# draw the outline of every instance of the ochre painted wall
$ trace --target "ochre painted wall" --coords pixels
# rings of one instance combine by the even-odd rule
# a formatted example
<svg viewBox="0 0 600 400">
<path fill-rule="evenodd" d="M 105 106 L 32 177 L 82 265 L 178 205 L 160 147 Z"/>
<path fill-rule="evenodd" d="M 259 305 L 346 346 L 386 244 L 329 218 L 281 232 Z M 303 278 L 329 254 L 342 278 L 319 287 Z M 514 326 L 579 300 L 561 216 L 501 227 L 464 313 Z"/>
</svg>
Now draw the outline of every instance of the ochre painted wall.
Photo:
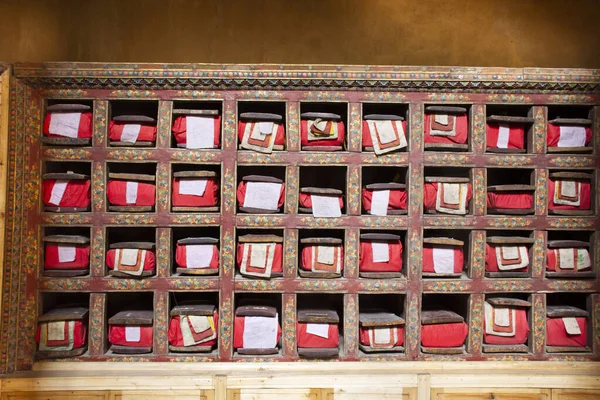
<svg viewBox="0 0 600 400">
<path fill-rule="evenodd" d="M 600 68 L 600 0 L 199 0 L 0 0 L 0 61 L 201 62 L 232 63 L 322 63 L 345 64 L 450 65 L 568 67 Z"/>
</svg>

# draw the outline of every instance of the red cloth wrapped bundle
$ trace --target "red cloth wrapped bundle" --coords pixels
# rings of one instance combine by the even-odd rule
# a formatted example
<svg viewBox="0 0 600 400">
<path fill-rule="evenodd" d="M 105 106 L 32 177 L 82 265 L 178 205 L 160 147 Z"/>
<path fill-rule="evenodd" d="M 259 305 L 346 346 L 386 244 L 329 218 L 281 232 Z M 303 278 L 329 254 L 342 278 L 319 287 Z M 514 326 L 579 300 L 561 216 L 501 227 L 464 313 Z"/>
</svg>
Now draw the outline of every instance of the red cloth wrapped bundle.
<svg viewBox="0 0 600 400">
<path fill-rule="evenodd" d="M 186 245 L 177 244 L 176 247 L 175 261 L 178 267 L 183 268 L 187 268 L 186 257 Z M 219 250 L 215 244 L 213 247 L 213 255 L 208 269 L 218 269 L 219 265 Z"/>
<path fill-rule="evenodd" d="M 90 188 L 91 184 L 90 180 L 68 180 L 64 193 L 58 205 L 50 203 L 53 188 L 57 180 L 53 179 L 45 179 L 42 183 L 42 197 L 45 205 L 51 207 L 71 207 L 86 208 L 90 205 L 91 199 Z"/>
<path fill-rule="evenodd" d="M 285 129 L 283 124 L 277 124 L 277 130 L 275 138 L 274 145 L 278 145 L 285 146 Z M 244 134 L 247 124 L 253 124 L 256 122 L 242 121 L 238 121 L 238 135 L 239 143 L 241 143 L 243 139 Z"/>
<path fill-rule="evenodd" d="M 155 185 L 150 183 L 138 182 L 137 196 L 135 204 L 128 204 L 126 200 L 127 181 L 117 180 L 110 180 L 107 185 L 107 197 L 110 204 L 117 206 L 155 206 Z"/>
<path fill-rule="evenodd" d="M 525 149 L 525 126 L 517 124 L 507 124 L 509 130 L 507 147 L 505 148 L 512 149 Z M 486 143 L 486 148 L 501 148 L 497 146 L 498 140 L 500 125 L 499 123 L 488 123 L 486 131 L 487 138 Z"/>
<path fill-rule="evenodd" d="M 140 130 L 136 142 L 154 142 L 156 139 L 157 127 L 152 125 L 148 125 L 137 123 L 131 123 L 119 122 L 111 121 L 109 125 L 109 137 L 111 141 L 121 141 L 121 137 L 123 132 L 123 128 L 127 125 L 140 125 Z"/>
<path fill-rule="evenodd" d="M 529 193 L 505 193 L 487 192 L 487 207 L 493 209 L 531 209 L 533 206 L 533 194 Z"/>
<path fill-rule="evenodd" d="M 207 181 L 205 190 L 202 196 L 184 194 L 180 194 L 180 178 L 174 178 L 172 188 L 172 206 L 177 207 L 212 207 L 218 205 L 218 199 L 219 185 L 215 179 L 204 179 Z"/>
<path fill-rule="evenodd" d="M 373 147 L 373 144 L 371 136 L 368 122 L 364 119 L 362 122 L 362 146 L 363 148 L 368 147 Z M 405 135 L 407 134 L 407 130 L 406 121 L 401 121 L 403 130 Z"/>
<path fill-rule="evenodd" d="M 234 321 L 234 338 L 233 347 L 236 349 L 240 348 L 244 348 L 243 338 L 245 323 L 245 316 L 235 316 Z M 278 322 L 277 331 L 277 344 L 280 341 L 282 332 L 280 324 Z"/>
<path fill-rule="evenodd" d="M 81 112 L 81 117 L 80 117 L 77 135 L 77 138 L 92 138 L 92 112 Z M 45 117 L 44 121 L 43 132 L 45 136 L 56 138 L 61 138 L 68 137 L 63 135 L 50 133 L 50 128 L 51 120 L 53 115 L 65 114 L 61 112 L 48 112 Z"/>
<path fill-rule="evenodd" d="M 455 122 L 455 136 L 445 136 L 431 135 L 431 124 L 435 114 L 425 114 L 424 131 L 424 142 L 429 144 L 433 143 L 448 144 L 463 144 L 467 143 L 468 135 L 468 126 L 467 115 L 449 115 L 448 118 L 454 118 Z"/>
<path fill-rule="evenodd" d="M 496 247 L 486 243 L 486 251 L 485 270 L 488 272 L 526 272 L 529 267 L 525 267 L 516 269 L 512 269 L 508 271 L 500 271 L 496 255 Z"/>
<path fill-rule="evenodd" d="M 297 346 L 300 348 L 335 348 L 339 346 L 340 339 L 339 338 L 339 329 L 337 324 L 329 324 L 328 333 L 328 337 L 326 338 L 309 333 L 307 333 L 307 327 L 308 323 L 297 322 Z"/>
<path fill-rule="evenodd" d="M 423 253 L 422 268 L 423 272 L 428 273 L 435 273 L 434 264 L 434 246 L 426 244 L 423 247 Z M 451 247 L 454 254 L 454 260 L 453 267 L 454 273 L 461 273 L 463 269 L 464 265 L 464 256 L 462 247 Z M 445 249 L 450 247 L 439 245 L 441 246 L 435 246 L 435 248 L 443 248 Z"/>
<path fill-rule="evenodd" d="M 133 347 L 153 347 L 153 325 L 148 325 L 140 326 L 140 340 L 137 342 L 130 342 L 126 341 L 126 325 L 109 325 L 109 332 L 108 337 L 109 343 L 116 345 L 126 346 Z M 136 325 L 134 325 L 127 325 L 132 327 Z"/>
<path fill-rule="evenodd" d="M 171 318 L 169 325 L 168 336 L 169 343 L 173 346 L 184 346 L 184 343 L 180 325 L 180 316 L 175 316 Z M 218 338 L 218 312 L 215 311 L 213 315 L 214 326 L 216 331 L 217 337 L 208 341 L 194 345 L 188 347 L 201 346 L 212 346 L 217 344 Z"/>
<path fill-rule="evenodd" d="M 275 243 L 275 248 L 271 272 L 272 273 L 283 272 L 282 263 L 283 247 L 281 243 Z M 252 245 L 252 243 L 239 243 L 237 246 L 237 251 L 236 258 L 237 266 L 241 269 L 242 262 L 244 249 L 243 248 L 244 245 Z M 255 272 L 260 273 L 265 271 L 254 267 L 251 267 L 248 262 L 247 269 L 248 272 Z"/>
<path fill-rule="evenodd" d="M 89 245 L 60 245 L 53 243 L 47 243 L 45 246 L 45 258 L 44 269 L 51 270 L 57 269 L 58 270 L 74 270 L 87 269 L 90 262 L 90 249 Z M 59 262 L 59 247 L 75 247 L 75 260 L 70 262 Z"/>
<path fill-rule="evenodd" d="M 143 267 L 143 271 L 154 271 L 156 263 L 155 259 L 155 255 L 153 251 L 147 250 L 146 249 Z M 106 258 L 106 263 L 109 269 L 113 270 L 115 266 L 115 261 L 116 249 L 111 249 L 107 251 Z M 139 267 L 139 262 L 138 265 Z"/>
<path fill-rule="evenodd" d="M 337 124 L 337 135 L 334 139 L 312 140 L 308 141 L 308 125 L 307 120 L 301 120 L 301 146 L 343 146 L 345 138 L 345 127 L 343 121 L 336 122 L 334 121 L 328 121 L 333 124 Z"/>
<path fill-rule="evenodd" d="M 246 188 L 248 182 L 244 181 L 243 181 L 239 183 L 236 193 L 238 204 L 241 208 L 243 205 L 245 200 Z M 278 207 L 281 207 L 283 205 L 285 196 L 285 184 L 282 184 L 281 188 L 280 197 L 278 201 Z"/>
<path fill-rule="evenodd" d="M 424 205 L 425 209 L 430 210 L 435 210 L 436 206 L 437 192 L 439 184 L 434 182 L 432 183 L 424 183 L 424 194 L 423 192 L 424 199 Z M 467 196 L 466 200 L 467 204 L 467 209 L 469 203 L 472 198 L 472 185 L 469 183 L 467 183 Z"/>
<path fill-rule="evenodd" d="M 74 341 L 73 345 L 73 349 L 84 347 L 86 343 L 87 327 L 87 322 L 80 320 L 74 320 L 73 337 Z M 42 324 L 38 324 L 36 332 L 36 341 L 39 345 L 41 338 L 41 328 Z M 65 338 L 68 338 L 68 335 L 65 335 Z M 68 320 L 64 322 L 69 322 Z"/>
<path fill-rule="evenodd" d="M 312 271 L 313 257 L 313 248 L 318 247 L 318 245 L 311 245 L 303 248 L 301 256 L 301 269 L 307 271 Z M 343 246 L 335 246 L 337 251 L 334 257 L 334 265 L 331 266 L 333 270 L 330 272 L 336 272 L 336 265 L 338 258 L 340 261 L 340 271 L 343 271 L 344 265 L 344 253 Z M 339 251 L 339 259 L 337 256 Z"/>
<path fill-rule="evenodd" d="M 366 346 L 371 346 L 369 335 L 369 330 L 374 328 L 367 328 L 360 326 L 359 329 L 359 337 L 360 343 Z M 396 329 L 397 329 L 398 339 L 394 346 L 402 346 L 404 342 L 404 328 L 401 326 L 397 326 Z M 390 326 L 391 327 L 382 327 L 385 328 L 394 328 Z"/>
<path fill-rule="evenodd" d="M 574 347 L 585 347 L 587 344 L 587 319 L 584 317 L 575 317 L 576 320 L 581 332 L 579 335 L 569 335 L 567 332 L 564 324 L 562 318 L 553 318 L 547 317 L 546 324 L 546 345 L 549 346 Z"/>
<path fill-rule="evenodd" d="M 551 210 L 589 210 L 591 207 L 591 185 L 589 181 L 575 181 L 580 183 L 580 187 L 579 198 L 580 204 L 579 206 L 559 204 L 554 204 L 555 193 L 555 189 L 557 181 L 550 179 L 548 181 L 548 195 L 549 203 L 548 208 Z"/>
<path fill-rule="evenodd" d="M 388 210 L 407 210 L 407 194 L 405 190 L 390 190 L 388 208 Z M 367 211 L 371 211 L 371 203 L 373 194 L 373 190 L 369 190 L 363 187 L 362 192 L 362 200 L 363 208 Z"/>
<path fill-rule="evenodd" d="M 515 330 L 515 335 L 511 337 L 507 336 L 499 336 L 486 333 L 485 325 L 487 322 L 484 317 L 484 343 L 496 345 L 512 345 L 523 344 L 527 342 L 528 336 L 530 331 L 527 319 L 527 311 L 523 309 L 510 309 L 511 311 L 516 313 L 515 318 L 516 325 Z"/>
<path fill-rule="evenodd" d="M 187 137 L 186 135 L 187 129 L 186 120 L 186 116 L 178 116 L 175 120 L 173 124 L 172 131 L 174 135 L 175 139 L 178 144 L 186 144 Z M 214 142 L 215 148 L 220 147 L 220 140 L 221 116 L 214 116 Z"/>
<path fill-rule="evenodd" d="M 392 240 L 387 242 L 389 250 L 389 262 L 374 262 L 373 259 L 372 241 L 360 241 L 360 257 L 359 268 L 360 272 L 400 272 L 402 269 L 402 259 L 403 247 L 400 240 L 396 241 Z"/>
<path fill-rule="evenodd" d="M 457 323 L 435 324 L 426 325 L 422 325 L 421 334 L 421 342 L 424 347 L 436 347 L 440 348 L 455 347 L 459 347 L 463 345 L 468 334 L 468 325 L 464 322 Z"/>
<path fill-rule="evenodd" d="M 574 265 L 571 265 L 572 268 L 560 268 L 560 265 L 557 266 L 557 255 L 553 249 L 546 249 L 546 268 L 548 271 L 565 272 L 575 272 L 587 270 L 591 270 L 592 266 L 590 255 L 587 249 L 578 248 L 580 249 L 571 248 L 570 250 L 574 252 L 578 250 L 578 255 L 573 257 Z M 581 256 L 581 252 L 586 252 L 586 258 L 588 262 L 584 262 L 585 266 L 578 262 L 577 257 Z"/>
<path fill-rule="evenodd" d="M 558 147 L 560 136 L 560 126 L 548 122 L 547 129 L 547 147 Z M 590 127 L 585 127 L 585 145 L 588 146 L 591 140 L 592 136 L 592 131 Z"/>
<path fill-rule="evenodd" d="M 299 193 L 299 203 L 300 207 L 309 208 L 313 209 L 312 208 L 312 203 L 311 194 L 304 193 L 300 192 L 302 193 Z M 344 208 L 344 204 L 342 196 L 338 196 L 340 207 L 340 208 Z"/>
</svg>

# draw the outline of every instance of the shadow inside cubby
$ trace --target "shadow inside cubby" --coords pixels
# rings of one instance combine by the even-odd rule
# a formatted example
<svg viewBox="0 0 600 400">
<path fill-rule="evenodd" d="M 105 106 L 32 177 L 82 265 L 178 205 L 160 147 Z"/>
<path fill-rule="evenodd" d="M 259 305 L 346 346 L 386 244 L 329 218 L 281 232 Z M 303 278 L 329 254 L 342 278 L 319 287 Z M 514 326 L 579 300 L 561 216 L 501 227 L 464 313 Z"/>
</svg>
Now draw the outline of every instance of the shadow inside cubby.
<svg viewBox="0 0 600 400">
<path fill-rule="evenodd" d="M 234 293 L 234 308 L 235 312 L 234 329 L 232 338 L 233 342 L 234 358 L 245 359 L 256 357 L 282 357 L 282 338 L 281 329 L 284 316 L 282 313 L 282 293 Z M 274 332 L 267 328 L 261 335 L 259 330 L 264 327 L 267 320 L 263 320 L 263 324 L 252 324 L 253 333 L 262 336 L 261 340 L 263 347 L 259 348 L 247 347 L 246 339 L 256 339 L 255 335 L 245 334 L 246 325 L 246 317 L 256 317 L 273 318 L 273 310 L 277 321 L 277 328 L 276 332 L 277 338 L 273 347 L 265 346 L 265 339 L 268 335 L 269 340 L 273 339 Z"/>
<path fill-rule="evenodd" d="M 171 212 L 181 212 L 218 213 L 220 209 L 221 189 L 221 164 L 189 164 L 173 163 L 171 166 L 171 195 L 169 198 Z M 183 181 L 187 181 L 188 185 L 183 187 Z M 205 180 L 206 184 L 202 185 Z"/>
<path fill-rule="evenodd" d="M 531 294 L 527 293 L 516 293 L 501 293 L 487 294 L 484 299 L 489 305 L 484 307 L 484 333 L 482 337 L 482 348 L 484 353 L 492 354 L 497 353 L 533 353 L 533 331 L 532 327 L 533 315 L 533 298 Z M 501 321 L 496 322 L 496 314 L 502 309 L 507 308 L 513 312 L 508 315 L 508 323 L 505 322 L 500 325 Z M 488 315 L 485 308 L 491 307 Z"/>
<path fill-rule="evenodd" d="M 508 168 L 486 168 L 487 180 L 486 195 L 487 205 L 486 209 L 488 214 L 528 215 L 535 213 L 535 171 L 532 169 Z"/>
<path fill-rule="evenodd" d="M 151 277 L 156 274 L 156 254 L 157 232 L 155 227 L 116 227 L 106 227 L 106 249 L 105 274 L 118 278 L 134 278 L 139 279 Z M 117 249 L 120 249 L 120 256 L 124 258 L 123 249 L 137 250 L 137 257 L 136 267 L 143 263 L 141 274 L 139 270 L 134 274 L 122 271 L 115 270 L 116 264 Z M 122 260 L 118 269 L 126 269 L 128 264 L 124 264 Z M 145 260 L 140 260 L 143 253 Z"/>
<path fill-rule="evenodd" d="M 471 351 L 467 346 L 470 315 L 469 306 L 470 294 L 422 294 L 422 301 L 421 324 L 421 352 L 427 354 L 454 355 L 463 355 Z"/>
<path fill-rule="evenodd" d="M 303 278 L 312 278 L 319 279 L 338 278 L 343 276 L 343 271 L 345 264 L 345 231 L 340 229 L 299 229 L 298 234 L 299 241 L 298 274 Z M 316 268 L 319 255 L 313 255 L 313 250 L 328 245 L 343 249 L 336 260 L 334 258 L 332 264 L 319 263 L 320 268 Z M 334 269 L 339 265 L 340 269 L 339 273 Z"/>
<path fill-rule="evenodd" d="M 405 334 L 406 330 L 405 320 L 406 294 L 359 294 L 359 340 L 360 356 L 367 357 L 379 356 L 383 354 L 404 353 Z M 375 339 L 375 334 L 370 334 L 370 330 L 378 329 L 389 328 L 390 335 L 390 339 L 397 336 L 397 341 L 391 340 L 384 346 L 378 346 L 371 342 Z M 395 328 L 395 332 L 391 330 Z"/>
<path fill-rule="evenodd" d="M 343 338 L 344 328 L 344 294 L 298 293 L 297 298 L 297 318 L 296 341 L 298 353 L 301 358 L 320 359 L 338 358 L 344 355 L 345 349 Z M 318 328 L 324 324 L 331 325 L 324 332 Z M 339 321 L 334 324 L 334 320 Z"/>
<path fill-rule="evenodd" d="M 174 355 L 199 354 L 209 356 L 214 356 L 218 355 L 218 337 L 219 327 L 218 322 L 219 292 L 199 292 L 185 291 L 183 292 L 170 292 L 169 297 L 170 323 L 169 328 L 178 334 L 169 337 L 169 348 L 170 354 Z M 213 318 L 214 330 L 216 337 L 208 340 L 205 339 L 201 342 L 194 345 L 185 346 L 180 327 L 180 316 L 187 316 L 205 316 Z M 209 310 L 214 307 L 212 314 Z"/>
<path fill-rule="evenodd" d="M 109 119 L 113 119 L 114 117 L 136 115 L 145 116 L 153 118 L 156 120 L 158 115 L 158 100 L 111 100 L 109 103 Z"/>
<path fill-rule="evenodd" d="M 373 200 L 373 191 L 389 190 L 387 215 L 407 215 L 408 189 L 409 172 L 408 167 L 368 166 L 363 166 L 361 174 L 361 213 L 364 215 L 371 215 L 370 210 Z"/>
<path fill-rule="evenodd" d="M 106 339 L 109 345 L 108 355 L 130 355 L 147 354 L 153 352 L 154 330 L 154 292 L 107 292 L 106 319 L 108 326 Z"/>
<path fill-rule="evenodd" d="M 399 278 L 404 279 L 407 275 L 408 271 L 407 267 L 408 255 L 406 238 L 407 234 L 406 229 L 360 229 L 359 272 L 359 277 L 370 279 L 394 279 Z M 374 245 L 387 243 L 388 251 L 387 261 L 385 261 L 385 256 L 380 255 L 381 258 L 375 261 L 376 256 L 373 252 L 379 250 Z M 400 250 L 402 253 L 400 259 L 396 256 Z M 397 240 L 401 241 L 398 246 Z"/>
<path fill-rule="evenodd" d="M 532 264 L 534 262 L 533 253 L 533 247 L 535 239 L 533 231 L 513 230 L 488 230 L 485 232 L 486 248 L 485 275 L 488 278 L 502 279 L 505 278 L 531 278 Z M 502 252 L 502 247 L 522 247 L 526 247 L 527 252 L 527 260 L 523 259 L 523 255 L 521 255 L 521 264 L 525 264 L 525 260 L 527 265 L 518 268 L 516 264 L 513 260 L 500 267 L 498 260 L 502 255 L 502 253 L 497 254 L 497 252 Z"/>
<path fill-rule="evenodd" d="M 283 260 L 285 259 L 284 246 L 284 229 L 237 228 L 236 231 L 236 267 L 235 280 L 252 279 L 264 279 L 281 278 L 283 275 Z M 270 245 L 265 250 L 263 258 L 253 261 L 262 261 L 271 266 L 270 273 L 268 266 L 264 268 L 255 267 L 251 265 L 253 260 L 252 255 L 252 246 L 255 244 L 260 246 L 264 244 Z M 242 274 L 242 269 L 245 264 L 246 272 Z M 270 252 L 273 248 L 273 256 L 271 257 Z M 246 254 L 246 259 L 244 264 L 244 254 Z"/>
<path fill-rule="evenodd" d="M 316 194 L 334 196 L 340 196 L 343 200 L 344 205 L 341 209 L 341 214 L 344 215 L 346 211 L 346 200 L 347 166 L 300 166 L 299 171 L 300 179 L 299 212 L 304 213 L 311 213 L 313 208 L 309 206 L 311 194 Z"/>
<path fill-rule="evenodd" d="M 423 244 L 422 275 L 424 279 L 436 279 L 440 278 L 459 279 L 469 279 L 471 276 L 471 257 L 472 237 L 473 231 L 465 229 L 425 229 L 423 235 Z M 448 259 L 452 251 L 452 260 Z M 463 260 L 461 269 L 460 258 Z"/>
<path fill-rule="evenodd" d="M 187 227 L 175 227 L 171 228 L 171 272 L 173 276 L 190 275 L 198 276 L 219 275 L 221 262 L 220 249 L 220 226 L 189 226 Z"/>
<path fill-rule="evenodd" d="M 593 319 L 593 306 L 592 295 L 585 293 L 579 293 L 570 292 L 566 293 L 546 293 L 546 353 L 568 353 L 591 352 L 594 340 Z"/>
<path fill-rule="evenodd" d="M 90 254 L 91 232 L 90 227 L 68 226 L 47 226 L 42 228 L 44 245 L 43 250 L 43 256 L 44 264 L 41 272 L 43 276 L 67 278 L 85 276 L 89 275 L 90 267 Z M 67 248 L 66 253 L 60 248 Z M 71 252 L 74 247 L 75 253 Z"/>
</svg>

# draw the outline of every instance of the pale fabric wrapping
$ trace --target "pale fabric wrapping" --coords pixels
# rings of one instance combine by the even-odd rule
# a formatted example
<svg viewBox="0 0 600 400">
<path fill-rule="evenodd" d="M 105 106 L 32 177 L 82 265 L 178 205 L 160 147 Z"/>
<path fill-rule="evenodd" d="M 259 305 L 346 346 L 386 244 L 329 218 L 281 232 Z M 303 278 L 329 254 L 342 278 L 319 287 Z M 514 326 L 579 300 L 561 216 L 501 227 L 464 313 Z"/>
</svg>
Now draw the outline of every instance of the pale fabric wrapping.
<svg viewBox="0 0 600 400">
<path fill-rule="evenodd" d="M 450 131 L 446 131 L 436 130 L 430 125 L 430 135 L 433 136 L 452 136 L 452 137 L 456 136 L 456 125 L 457 117 L 453 118 L 452 128 Z M 440 114 L 434 114 L 434 121 L 435 121 L 444 125 L 448 125 L 449 123 L 448 115 Z M 447 123 L 440 122 L 440 118 L 442 118 L 445 117 L 445 122 Z"/>
<path fill-rule="evenodd" d="M 578 323 L 575 317 L 563 317 L 562 320 L 566 331 L 568 335 L 579 335 L 582 333 Z"/>
<path fill-rule="evenodd" d="M 341 209 L 339 203 L 339 198 L 335 196 L 329 196 L 311 195 L 312 208 L 312 212 L 314 217 L 332 218 L 341 217 Z"/>
<path fill-rule="evenodd" d="M 72 138 L 77 138 L 82 113 L 52 113 L 50 119 L 49 129 L 49 133 L 55 135 Z"/>
<path fill-rule="evenodd" d="M 526 267 L 529 265 L 529 256 L 528 251 L 526 246 L 495 246 L 495 253 L 496 259 L 499 271 L 506 271 L 518 269 Z M 517 249 L 518 253 L 521 258 L 521 263 L 517 264 L 507 265 L 502 264 L 502 255 L 503 249 L 510 249 Z"/>
<path fill-rule="evenodd" d="M 559 139 L 556 147 L 585 147 L 586 137 L 586 131 L 585 127 L 579 126 L 559 126 Z"/>
<path fill-rule="evenodd" d="M 580 206 L 581 194 L 581 182 L 561 180 L 557 180 L 555 183 L 554 197 L 553 200 L 554 204 L 559 205 Z M 574 201 L 565 199 L 559 199 L 559 193 L 563 196 L 574 197 L 578 199 Z"/>
<path fill-rule="evenodd" d="M 47 323 L 47 329 L 48 333 L 47 340 L 56 341 L 60 341 L 65 340 L 65 325 L 69 322 L 65 321 L 55 321 Z"/>
<path fill-rule="evenodd" d="M 466 214 L 467 198 L 468 184 L 466 183 L 455 184 L 449 183 L 438 183 L 438 188 L 436 196 L 436 211 L 449 214 L 462 215 Z M 459 209 L 452 209 L 444 207 L 440 204 L 442 204 L 441 188 L 443 184 L 445 193 L 449 187 L 452 192 L 454 186 L 449 185 L 459 185 L 459 191 L 460 195 L 459 200 Z"/>
<path fill-rule="evenodd" d="M 141 327 L 139 326 L 126 326 L 125 329 L 125 341 L 131 343 L 136 343 L 140 341 L 141 339 Z"/>
<path fill-rule="evenodd" d="M 195 196 L 202 197 L 205 193 L 208 181 L 207 179 L 179 179 L 179 195 L 191 195 Z"/>
<path fill-rule="evenodd" d="M 497 145 L 496 143 L 497 148 L 501 148 L 505 149 L 509 147 L 508 146 L 510 135 L 510 126 L 506 124 L 500 124 L 499 127 L 498 135 L 497 140 Z"/>
<path fill-rule="evenodd" d="M 214 122 L 214 118 L 210 117 L 192 116 L 186 116 L 186 148 L 191 149 L 210 149 L 214 148 L 214 135 L 215 131 Z"/>
<path fill-rule="evenodd" d="M 398 328 L 386 326 L 387 327 L 377 327 L 369 328 L 368 330 L 370 346 L 371 348 L 384 349 L 390 349 L 394 347 L 398 340 Z M 384 344 L 387 344 L 387 346 L 380 346 Z M 374 345 L 380 345 L 376 347 Z"/>
<path fill-rule="evenodd" d="M 262 182 L 247 182 L 246 185 L 246 194 L 245 192 L 243 207 L 255 208 L 275 211 L 279 209 L 278 205 L 281 193 L 282 183 Z"/>
<path fill-rule="evenodd" d="M 311 250 L 312 250 L 312 259 L 311 272 L 322 272 L 324 271 L 314 269 L 317 261 L 323 264 L 333 265 L 335 262 L 336 268 L 336 274 L 341 272 L 342 259 L 341 261 L 341 247 L 335 246 L 313 246 Z M 326 257 L 322 257 L 322 249 L 325 249 L 326 253 L 333 252 L 331 258 L 329 253 Z M 316 249 L 318 247 L 319 259 L 316 258 Z M 333 259 L 334 254 L 337 248 L 337 258 Z M 323 261 L 334 261 L 330 263 Z"/>
<path fill-rule="evenodd" d="M 275 348 L 277 345 L 278 319 L 277 313 L 274 317 L 248 316 L 244 317 L 243 348 L 259 348 L 264 349 Z"/>
<path fill-rule="evenodd" d="M 389 262 L 389 244 L 385 242 L 371 242 L 372 251 L 373 255 L 373 263 L 385 263 Z"/>
<path fill-rule="evenodd" d="M 195 316 L 181 315 L 179 320 L 183 341 L 185 347 L 200 344 L 215 339 L 216 335 L 216 332 L 211 321 L 213 317 L 203 316 Z M 199 341 L 195 341 L 189 323 L 191 323 L 196 333 L 200 333 L 211 328 L 212 333 L 211 335 Z"/>
<path fill-rule="evenodd" d="M 75 261 L 76 257 L 76 247 L 70 246 L 64 246 L 60 245 L 59 247 L 58 245 L 58 259 L 59 263 L 66 263 Z"/>
<path fill-rule="evenodd" d="M 378 155 L 384 154 L 398 150 L 407 146 L 407 141 L 403 126 L 402 121 L 390 121 L 370 120 L 366 120 L 373 145 L 374 152 Z M 399 145 L 387 147 L 384 149 L 381 148 L 381 144 L 386 144 L 394 141 L 399 138 Z M 387 142 L 380 143 L 377 133 L 378 131 L 381 135 L 382 131 Z M 397 137 L 392 126 L 395 125 L 398 133 Z"/>
<path fill-rule="evenodd" d="M 66 189 L 69 182 L 68 180 L 56 180 L 52 188 L 50 197 L 49 202 L 50 204 L 58 206 L 60 203 L 64 195 Z"/>
<path fill-rule="evenodd" d="M 371 207 L 370 212 L 371 215 L 383 216 L 387 216 L 390 194 L 390 190 L 374 190 L 372 193 Z"/>
<path fill-rule="evenodd" d="M 578 254 L 577 257 L 577 270 L 580 271 L 591 268 L 591 260 L 589 251 L 586 249 L 577 249 Z"/>
<path fill-rule="evenodd" d="M 47 334 L 46 323 L 41 324 L 40 332 L 40 336 L 39 351 L 68 351 L 73 350 L 74 344 L 74 331 L 75 321 L 63 321 L 68 324 L 68 344 L 64 346 L 47 346 L 47 341 L 48 339 Z"/>
<path fill-rule="evenodd" d="M 491 335 L 505 337 L 514 337 L 516 333 L 516 313 L 514 309 L 509 310 L 511 315 L 510 317 L 512 320 L 512 332 L 497 332 L 493 330 L 494 319 L 493 318 L 493 306 L 487 302 L 484 302 L 485 328 L 486 334 Z"/>
<path fill-rule="evenodd" d="M 186 253 L 186 268 L 195 269 L 209 268 L 213 257 L 214 249 L 214 245 L 210 244 L 191 244 L 185 245 Z"/>
<path fill-rule="evenodd" d="M 335 121 L 331 121 L 331 128 L 329 136 L 317 136 L 311 131 L 311 127 L 315 124 L 315 120 L 311 119 L 307 121 L 307 127 L 308 133 L 307 137 L 308 141 L 327 140 L 336 140 L 338 136 L 338 125 Z M 317 128 L 321 130 L 325 129 L 326 125 L 328 121 L 322 120 L 317 124 Z"/>
<path fill-rule="evenodd" d="M 115 261 L 114 270 L 119 271 L 132 276 L 141 276 L 142 274 L 145 262 L 146 250 L 134 249 L 116 249 L 115 254 Z M 141 252 L 140 257 L 141 261 L 138 269 L 133 271 L 123 270 L 119 268 L 122 265 L 136 265 L 139 252 Z"/>
<path fill-rule="evenodd" d="M 573 248 L 561 248 L 556 252 L 559 254 L 556 254 L 558 262 L 560 269 L 575 269 L 575 253 Z"/>
<path fill-rule="evenodd" d="M 433 264 L 435 273 L 444 274 L 454 274 L 455 253 L 455 249 L 451 248 L 438 248 L 434 247 L 432 252 L 433 256 Z"/>
<path fill-rule="evenodd" d="M 125 124 L 123 127 L 121 135 L 120 141 L 128 143 L 134 143 L 137 141 L 141 128 L 141 124 Z"/>
<path fill-rule="evenodd" d="M 307 323 L 306 326 L 306 333 L 309 334 L 321 337 L 327 339 L 329 338 L 329 324 L 325 323 Z"/>
<path fill-rule="evenodd" d="M 241 273 L 251 276 L 262 277 L 270 277 L 272 269 L 276 243 L 243 243 L 243 252 L 242 261 L 240 269 Z M 264 269 L 263 273 L 257 272 L 248 272 L 247 269 L 249 267 Z M 248 252 L 251 245 L 252 247 L 252 251 L 250 265 L 248 265 Z M 260 264 L 258 265 L 252 265 L 254 264 Z"/>
<path fill-rule="evenodd" d="M 137 200 L 138 190 L 138 182 L 128 181 L 126 183 L 126 204 L 135 204 Z"/>
<path fill-rule="evenodd" d="M 278 124 L 272 124 L 272 131 L 269 137 L 269 141 L 267 147 L 263 147 L 255 145 L 249 143 L 249 140 L 251 137 L 255 139 L 261 140 L 268 135 L 263 134 L 260 130 L 260 123 L 253 123 L 250 122 L 246 123 L 240 147 L 244 149 L 251 150 L 263 153 L 272 153 L 278 127 Z"/>
</svg>

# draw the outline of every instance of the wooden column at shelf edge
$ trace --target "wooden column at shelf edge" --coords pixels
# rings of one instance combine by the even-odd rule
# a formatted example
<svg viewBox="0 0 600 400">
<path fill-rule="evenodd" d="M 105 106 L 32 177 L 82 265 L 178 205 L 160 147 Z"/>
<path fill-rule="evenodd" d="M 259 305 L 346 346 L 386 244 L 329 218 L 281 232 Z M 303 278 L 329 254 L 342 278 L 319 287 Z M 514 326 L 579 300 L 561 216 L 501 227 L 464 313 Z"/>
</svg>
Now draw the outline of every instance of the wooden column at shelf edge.
<svg viewBox="0 0 600 400">
<path fill-rule="evenodd" d="M 6 220 L 7 190 L 7 176 L 8 154 L 8 130 L 10 81 L 10 69 L 4 72 L 0 77 L 0 310 L 2 310 L 2 300 L 4 267 L 4 245 Z M 2 321 L 0 321 L 0 326 L 2 325 Z"/>
</svg>

